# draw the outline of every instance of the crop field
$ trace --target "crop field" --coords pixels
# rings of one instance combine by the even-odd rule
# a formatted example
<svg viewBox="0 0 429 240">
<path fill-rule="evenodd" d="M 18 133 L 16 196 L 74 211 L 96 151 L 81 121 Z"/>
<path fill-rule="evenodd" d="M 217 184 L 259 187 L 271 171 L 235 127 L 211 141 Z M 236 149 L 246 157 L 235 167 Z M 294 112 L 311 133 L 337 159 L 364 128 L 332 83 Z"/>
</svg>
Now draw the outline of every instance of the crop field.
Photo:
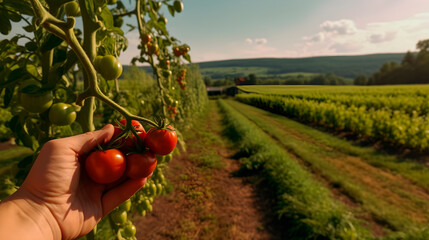
<svg viewBox="0 0 429 240">
<path fill-rule="evenodd" d="M 428 86 L 341 87 L 301 86 L 297 87 L 267 86 L 239 86 L 243 93 L 236 96 L 236 101 L 227 100 L 220 102 L 230 125 L 242 138 L 237 140 L 239 148 L 248 154 L 248 159 L 244 161 L 248 168 L 260 168 L 277 193 L 278 215 L 298 222 L 300 226 L 331 238 L 347 238 L 351 234 L 359 239 L 365 239 L 375 237 L 391 239 L 427 239 L 429 222 L 429 171 L 427 163 L 424 159 L 427 154 L 427 140 L 429 135 L 426 109 L 429 90 Z M 317 225 L 316 222 L 332 221 L 334 211 L 337 225 Z M 355 136 L 350 140 L 334 136 L 343 134 Z M 332 207 L 311 207 L 326 201 Z M 305 197 L 317 193 L 317 198 Z M 321 217 L 314 221 L 310 220 L 314 217 Z M 365 145 L 358 140 L 365 139 Z"/>
</svg>

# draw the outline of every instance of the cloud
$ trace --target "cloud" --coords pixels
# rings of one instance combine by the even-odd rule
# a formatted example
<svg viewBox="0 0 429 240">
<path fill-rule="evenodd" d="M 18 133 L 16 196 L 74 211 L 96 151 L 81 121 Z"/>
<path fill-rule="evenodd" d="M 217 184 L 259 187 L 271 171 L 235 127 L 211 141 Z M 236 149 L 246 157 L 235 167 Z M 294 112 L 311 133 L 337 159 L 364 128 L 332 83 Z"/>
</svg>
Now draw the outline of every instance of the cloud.
<svg viewBox="0 0 429 240">
<path fill-rule="evenodd" d="M 341 35 L 348 35 L 355 34 L 357 31 L 354 21 L 346 19 L 341 19 L 343 20 L 333 21 L 327 21 L 323 22 L 320 26 L 323 31 L 328 32 L 335 33 Z"/>
<path fill-rule="evenodd" d="M 386 32 L 384 33 L 375 33 L 370 35 L 369 37 L 369 41 L 372 43 L 378 43 L 390 41 L 395 39 L 396 35 L 396 32 Z"/>
<path fill-rule="evenodd" d="M 248 45 L 254 45 L 252 44 L 259 45 L 264 45 L 268 43 L 266 42 L 268 42 L 266 38 L 257 38 L 253 39 L 249 38 L 246 38 L 245 41 Z"/>
<path fill-rule="evenodd" d="M 300 46 L 298 55 L 323 55 L 350 54 L 364 54 L 386 52 L 399 52 L 414 51 L 415 44 L 420 40 L 429 38 L 429 12 L 417 14 L 407 18 L 386 22 L 372 22 L 358 28 L 355 24 L 353 20 L 345 19 L 334 21 L 324 21 L 319 25 L 320 30 L 315 34 L 302 37 L 302 41 Z"/>
<path fill-rule="evenodd" d="M 325 38 L 325 34 L 322 32 L 320 32 L 310 37 L 306 36 L 305 35 L 302 39 L 305 41 L 312 42 L 323 42 Z"/>
<path fill-rule="evenodd" d="M 266 38 L 257 38 L 259 39 L 255 39 L 255 43 L 259 45 L 264 45 L 268 43 L 266 42 L 268 42 Z"/>
</svg>

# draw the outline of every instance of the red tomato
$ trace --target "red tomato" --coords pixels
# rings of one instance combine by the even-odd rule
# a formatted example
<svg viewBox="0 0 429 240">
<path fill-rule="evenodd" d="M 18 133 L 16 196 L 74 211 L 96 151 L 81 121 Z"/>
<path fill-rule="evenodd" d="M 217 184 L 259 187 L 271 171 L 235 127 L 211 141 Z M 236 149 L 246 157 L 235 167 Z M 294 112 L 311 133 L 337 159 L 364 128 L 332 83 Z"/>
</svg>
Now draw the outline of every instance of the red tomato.
<svg viewBox="0 0 429 240">
<path fill-rule="evenodd" d="M 148 148 L 153 152 L 158 155 L 166 155 L 173 151 L 177 143 L 177 137 L 176 132 L 172 126 L 168 126 L 168 130 L 164 129 L 151 128 L 148 132 L 145 139 L 145 143 Z"/>
<path fill-rule="evenodd" d="M 154 153 L 150 152 L 150 151 L 143 154 L 138 153 L 134 153 L 126 156 L 127 167 L 126 174 L 126 175 L 132 179 L 146 178 L 147 177 L 155 170 L 157 164 L 157 160 L 154 154 Z"/>
<path fill-rule="evenodd" d="M 131 150 L 135 148 L 135 142 L 137 142 L 133 133 L 132 136 L 125 139 L 125 143 L 123 139 L 122 141 L 121 139 L 120 144 L 123 144 L 123 147 L 121 147 L 121 150 Z M 146 132 L 142 125 L 137 121 L 132 119 L 131 123 L 135 129 L 139 137 L 142 141 L 143 142 L 145 138 L 146 134 Z M 117 136 L 122 132 L 122 129 L 118 127 L 115 127 L 114 133 L 112 139 L 113 139 Z M 126 125 L 126 119 L 123 119 L 119 121 L 121 125 Z"/>
<path fill-rule="evenodd" d="M 121 178 L 124 173 L 126 169 L 126 164 L 125 157 L 122 152 L 117 149 L 108 149 L 110 150 L 92 152 L 87 158 L 85 162 L 85 167 L 86 171 L 90 177 L 94 182 L 102 184 L 106 184 L 114 182 Z"/>
</svg>

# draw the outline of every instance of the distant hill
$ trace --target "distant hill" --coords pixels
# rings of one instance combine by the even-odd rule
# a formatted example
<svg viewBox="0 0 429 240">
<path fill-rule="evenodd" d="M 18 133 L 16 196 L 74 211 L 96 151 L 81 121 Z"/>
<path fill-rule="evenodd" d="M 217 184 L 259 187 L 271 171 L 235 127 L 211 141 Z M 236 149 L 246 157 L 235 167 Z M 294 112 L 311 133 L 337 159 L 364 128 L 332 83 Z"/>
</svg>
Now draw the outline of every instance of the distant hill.
<svg viewBox="0 0 429 240">
<path fill-rule="evenodd" d="M 198 63 L 201 72 L 204 76 L 208 76 L 214 79 L 247 75 L 253 73 L 260 77 L 276 77 L 283 78 L 296 73 L 332 73 L 347 78 L 355 78 L 358 74 L 371 75 L 381 67 L 383 63 L 392 61 L 400 63 L 405 53 L 394 53 L 390 54 L 379 54 L 348 56 L 329 56 L 319 57 L 297 58 L 269 58 L 243 59 L 203 62 Z"/>
<path fill-rule="evenodd" d="M 362 74 L 369 76 L 380 69 L 383 63 L 392 61 L 400 63 L 406 53 L 391 53 L 389 54 L 376 54 L 348 56 L 328 56 L 300 58 L 269 58 L 241 59 L 214 61 L 197 63 L 203 76 L 209 77 L 212 79 L 222 79 L 228 77 L 237 77 L 246 76 L 252 73 L 257 75 L 260 78 L 285 78 L 298 75 L 308 75 L 322 73 L 333 73 L 342 77 L 354 79 L 357 75 Z M 143 67 L 146 71 L 151 72 L 150 67 Z"/>
</svg>

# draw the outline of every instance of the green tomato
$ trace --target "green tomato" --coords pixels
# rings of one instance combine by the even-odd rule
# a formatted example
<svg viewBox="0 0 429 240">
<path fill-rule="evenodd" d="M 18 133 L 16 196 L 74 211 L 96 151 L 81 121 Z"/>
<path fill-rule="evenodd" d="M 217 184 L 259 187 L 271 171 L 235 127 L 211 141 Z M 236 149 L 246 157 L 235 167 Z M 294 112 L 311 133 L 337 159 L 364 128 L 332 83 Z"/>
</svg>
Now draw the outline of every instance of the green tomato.
<svg viewBox="0 0 429 240">
<path fill-rule="evenodd" d="M 128 237 L 132 237 L 135 236 L 136 232 L 136 228 L 133 224 L 129 224 L 125 226 L 124 229 L 124 236 L 130 238 Z"/>
<path fill-rule="evenodd" d="M 184 7 L 182 2 L 178 0 L 176 0 L 174 3 L 174 7 L 175 11 L 180 13 L 181 12 L 183 11 Z"/>
<path fill-rule="evenodd" d="M 23 108 L 27 111 L 33 113 L 41 113 L 49 109 L 51 106 L 53 102 L 53 93 L 50 91 L 47 92 L 38 94 L 34 94 L 22 93 L 20 95 L 20 103 Z"/>
<path fill-rule="evenodd" d="M 127 211 L 127 212 L 130 211 L 131 207 L 132 204 L 130 199 L 127 199 L 126 201 L 122 203 L 119 207 L 120 210 Z"/>
<path fill-rule="evenodd" d="M 113 80 L 118 78 L 122 73 L 123 69 L 121 64 L 117 58 L 111 55 L 106 55 L 98 62 L 94 61 L 96 62 L 95 66 L 99 65 L 98 66 L 99 70 L 98 70 L 101 75 L 107 80 Z"/>
<path fill-rule="evenodd" d="M 117 225 L 124 225 L 127 221 L 127 212 L 125 211 L 115 211 L 111 213 L 111 220 Z"/>
<path fill-rule="evenodd" d="M 51 106 L 51 107 L 49 111 L 49 119 L 52 123 L 56 125 L 61 126 L 69 125 L 74 122 L 76 118 L 76 114 L 75 110 L 70 104 L 62 103 L 56 103 Z"/>
<path fill-rule="evenodd" d="M 161 23 L 167 24 L 168 21 L 167 18 L 163 17 L 160 17 L 158 20 L 158 22 L 163 22 Z"/>
<path fill-rule="evenodd" d="M 118 1 L 116 0 L 109 0 L 108 3 L 110 5 L 112 5 L 116 3 Z"/>
<path fill-rule="evenodd" d="M 119 28 L 123 25 L 123 21 L 124 22 L 122 17 L 118 17 L 114 18 L 114 26 Z"/>
<path fill-rule="evenodd" d="M 71 1 L 73 2 L 69 2 L 64 5 L 64 8 L 67 15 L 70 16 L 76 17 L 81 15 L 79 4 L 75 1 Z"/>
<path fill-rule="evenodd" d="M 157 195 L 161 195 L 162 194 L 163 188 L 162 184 L 158 183 L 156 185 L 157 191 Z"/>
<path fill-rule="evenodd" d="M 103 60 L 103 56 L 96 56 L 94 59 L 93 63 L 94 67 L 97 71 L 100 71 L 100 65 L 101 67 L 100 63 L 102 58 Z"/>
</svg>

